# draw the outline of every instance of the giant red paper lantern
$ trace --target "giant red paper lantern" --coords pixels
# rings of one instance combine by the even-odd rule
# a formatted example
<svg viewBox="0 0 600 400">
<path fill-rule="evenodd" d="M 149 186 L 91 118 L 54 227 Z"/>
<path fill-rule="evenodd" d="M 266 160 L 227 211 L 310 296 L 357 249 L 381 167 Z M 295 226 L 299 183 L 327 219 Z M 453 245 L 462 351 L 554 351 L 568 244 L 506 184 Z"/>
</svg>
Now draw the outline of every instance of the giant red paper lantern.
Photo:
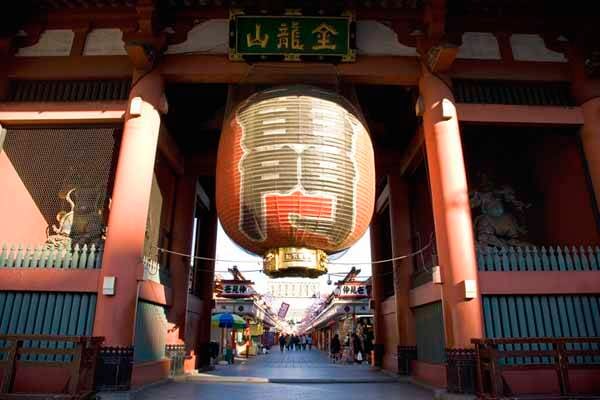
<svg viewBox="0 0 600 400">
<path fill-rule="evenodd" d="M 239 246 L 264 257 L 264 272 L 271 277 L 294 276 L 315 277 L 326 272 L 326 255 L 348 248 L 362 236 L 369 225 L 374 205 L 375 186 L 373 149 L 367 130 L 354 106 L 338 94 L 307 86 L 294 86 L 273 89 L 254 94 L 226 116 L 218 150 L 216 188 L 217 211 L 224 230 Z"/>
</svg>

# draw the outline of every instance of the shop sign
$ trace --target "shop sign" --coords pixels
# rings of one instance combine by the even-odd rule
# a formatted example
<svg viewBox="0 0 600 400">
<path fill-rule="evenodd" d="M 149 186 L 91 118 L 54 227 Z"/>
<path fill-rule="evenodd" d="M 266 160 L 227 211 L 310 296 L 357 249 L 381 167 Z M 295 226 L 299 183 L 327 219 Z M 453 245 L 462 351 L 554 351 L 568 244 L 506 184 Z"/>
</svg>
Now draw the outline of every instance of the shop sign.
<svg viewBox="0 0 600 400">
<path fill-rule="evenodd" d="M 223 291 L 221 295 L 223 297 L 249 297 L 252 295 L 252 291 L 248 285 L 242 284 L 225 284 L 223 287 Z"/>
<path fill-rule="evenodd" d="M 279 318 L 284 319 L 288 311 L 290 305 L 288 303 L 282 302 L 279 310 L 278 313 Z"/>
<path fill-rule="evenodd" d="M 246 15 L 233 10 L 230 20 L 230 60 L 284 60 L 289 61 L 312 60 L 341 61 L 346 62 L 355 60 L 355 26 L 354 19 L 352 14 L 331 17 L 298 15 L 268 16 Z"/>
<path fill-rule="evenodd" d="M 343 283 L 338 286 L 338 290 L 336 290 L 336 295 L 340 298 L 365 298 L 369 296 L 366 285 L 361 283 Z"/>
</svg>

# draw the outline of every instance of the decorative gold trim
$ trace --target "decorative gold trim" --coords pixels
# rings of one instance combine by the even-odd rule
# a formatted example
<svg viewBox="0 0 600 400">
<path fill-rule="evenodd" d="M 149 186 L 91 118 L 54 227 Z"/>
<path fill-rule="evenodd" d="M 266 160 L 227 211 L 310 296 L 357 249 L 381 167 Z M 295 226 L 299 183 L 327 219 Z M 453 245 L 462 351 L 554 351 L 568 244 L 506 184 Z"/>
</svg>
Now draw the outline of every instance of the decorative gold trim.
<svg viewBox="0 0 600 400">
<path fill-rule="evenodd" d="M 301 9 L 286 9 L 284 12 L 284 16 L 303 16 Z"/>
<path fill-rule="evenodd" d="M 314 278 L 327 273 L 327 255 L 323 250 L 316 249 L 289 247 L 281 247 L 279 248 L 271 249 L 267 251 L 263 258 L 263 272 L 268 276 L 272 278 L 289 277 L 295 277 Z"/>
<path fill-rule="evenodd" d="M 241 9 L 233 8 L 231 9 L 230 10 L 230 20 L 234 18 L 239 15 L 243 15 L 245 14 L 243 10 Z"/>
<path fill-rule="evenodd" d="M 354 49 L 349 49 L 348 53 L 342 57 L 342 61 L 345 62 L 354 62 L 356 59 L 356 50 Z"/>
</svg>

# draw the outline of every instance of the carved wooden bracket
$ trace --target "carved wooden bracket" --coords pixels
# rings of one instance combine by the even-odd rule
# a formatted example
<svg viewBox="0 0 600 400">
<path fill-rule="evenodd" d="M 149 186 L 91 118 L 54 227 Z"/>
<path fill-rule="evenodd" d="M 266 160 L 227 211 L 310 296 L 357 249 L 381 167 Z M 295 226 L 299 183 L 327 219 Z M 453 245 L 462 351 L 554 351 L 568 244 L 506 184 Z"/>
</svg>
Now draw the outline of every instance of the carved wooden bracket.
<svg viewBox="0 0 600 400">
<path fill-rule="evenodd" d="M 134 31 L 124 32 L 123 39 L 125 43 L 125 48 L 133 64 L 137 69 L 148 70 L 152 68 L 160 56 L 166 48 L 167 42 L 165 32 L 160 32 L 154 0 L 140 0 L 136 6 L 137 18 L 137 29 Z"/>
<path fill-rule="evenodd" d="M 423 28 L 417 38 L 417 49 L 423 62 L 431 72 L 444 72 L 450 69 L 457 55 L 462 39 L 462 32 L 446 32 L 446 0 L 432 0 L 424 7 L 423 20 Z"/>
<path fill-rule="evenodd" d="M 429 47 L 424 56 L 422 54 L 422 59 L 431 72 L 444 72 L 450 69 L 458 53 L 459 47 L 458 45 L 445 42 L 440 43 L 440 44 Z"/>
</svg>

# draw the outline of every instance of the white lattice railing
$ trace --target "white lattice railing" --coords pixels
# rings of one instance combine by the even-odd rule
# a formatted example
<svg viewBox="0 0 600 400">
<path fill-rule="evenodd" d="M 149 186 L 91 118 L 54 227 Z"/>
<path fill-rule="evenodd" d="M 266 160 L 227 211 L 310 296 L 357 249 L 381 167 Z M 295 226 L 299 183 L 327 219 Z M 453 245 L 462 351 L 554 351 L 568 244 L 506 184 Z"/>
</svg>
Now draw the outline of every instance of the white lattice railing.
<svg viewBox="0 0 600 400">
<path fill-rule="evenodd" d="M 46 268 L 69 269 L 93 269 L 101 267 L 101 263 L 103 250 L 101 246 L 97 246 L 93 244 L 89 246 L 85 244 L 81 246 L 77 244 L 72 248 L 58 248 L 50 249 L 39 246 L 8 245 L 4 244 L 0 250 L 0 268 Z"/>
<path fill-rule="evenodd" d="M 496 248 L 483 246 L 476 248 L 478 266 L 480 271 L 600 271 L 600 250 L 599 246 L 576 247 L 544 246 L 540 247 L 534 246 L 516 247 Z"/>
</svg>

